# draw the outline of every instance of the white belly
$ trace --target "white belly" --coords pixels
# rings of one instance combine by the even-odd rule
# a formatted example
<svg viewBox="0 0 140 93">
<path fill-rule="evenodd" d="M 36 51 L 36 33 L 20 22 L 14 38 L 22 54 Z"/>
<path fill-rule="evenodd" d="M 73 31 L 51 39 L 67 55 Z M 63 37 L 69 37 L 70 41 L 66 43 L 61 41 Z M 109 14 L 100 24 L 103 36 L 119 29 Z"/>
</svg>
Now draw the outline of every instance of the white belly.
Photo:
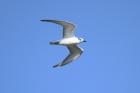
<svg viewBox="0 0 140 93">
<path fill-rule="evenodd" d="M 60 45 L 65 45 L 78 44 L 80 43 L 79 39 L 75 37 L 71 37 L 73 38 L 67 38 L 60 40 L 60 44 L 59 42 Z"/>
</svg>

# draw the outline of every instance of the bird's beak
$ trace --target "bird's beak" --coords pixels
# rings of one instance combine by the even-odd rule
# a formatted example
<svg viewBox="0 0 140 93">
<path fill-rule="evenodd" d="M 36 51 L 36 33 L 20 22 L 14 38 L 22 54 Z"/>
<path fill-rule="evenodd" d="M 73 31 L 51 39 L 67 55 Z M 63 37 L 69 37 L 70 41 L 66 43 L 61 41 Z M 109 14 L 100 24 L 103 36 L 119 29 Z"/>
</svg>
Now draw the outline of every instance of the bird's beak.
<svg viewBox="0 0 140 93">
<path fill-rule="evenodd" d="M 83 42 L 87 42 L 85 39 Z"/>
</svg>

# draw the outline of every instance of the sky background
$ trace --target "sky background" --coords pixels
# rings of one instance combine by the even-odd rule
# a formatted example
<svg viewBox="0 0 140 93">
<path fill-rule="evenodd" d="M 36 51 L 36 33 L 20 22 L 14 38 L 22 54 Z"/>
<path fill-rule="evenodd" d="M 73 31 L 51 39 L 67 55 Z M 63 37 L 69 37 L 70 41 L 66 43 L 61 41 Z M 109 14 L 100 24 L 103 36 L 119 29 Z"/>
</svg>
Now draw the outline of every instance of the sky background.
<svg viewBox="0 0 140 93">
<path fill-rule="evenodd" d="M 140 93 L 140 0 L 1 0 L 0 3 L 0 93 Z M 62 37 L 61 27 L 57 25 L 49 23 L 40 22 L 41 19 L 56 19 L 68 21 L 73 23 L 77 26 L 76 31 L 76 36 L 80 37 L 84 37 L 88 42 L 79 45 L 86 50 L 79 59 L 72 63 L 61 68 L 52 68 L 52 66 L 62 61 L 67 55 L 68 51 L 65 47 L 61 46 L 50 46 L 48 42 L 59 39 Z"/>
</svg>

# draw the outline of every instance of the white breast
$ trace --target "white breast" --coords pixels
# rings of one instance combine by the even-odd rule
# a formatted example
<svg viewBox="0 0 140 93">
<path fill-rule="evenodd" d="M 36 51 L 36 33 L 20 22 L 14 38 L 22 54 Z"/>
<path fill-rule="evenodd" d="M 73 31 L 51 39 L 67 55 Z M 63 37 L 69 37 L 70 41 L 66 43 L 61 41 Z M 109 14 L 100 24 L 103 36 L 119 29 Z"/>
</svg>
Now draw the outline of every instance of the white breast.
<svg viewBox="0 0 140 93">
<path fill-rule="evenodd" d="M 71 37 L 73 38 L 65 38 L 61 40 L 60 39 L 60 44 L 63 45 L 67 45 L 76 44 L 80 43 L 79 39 L 75 37 Z"/>
</svg>

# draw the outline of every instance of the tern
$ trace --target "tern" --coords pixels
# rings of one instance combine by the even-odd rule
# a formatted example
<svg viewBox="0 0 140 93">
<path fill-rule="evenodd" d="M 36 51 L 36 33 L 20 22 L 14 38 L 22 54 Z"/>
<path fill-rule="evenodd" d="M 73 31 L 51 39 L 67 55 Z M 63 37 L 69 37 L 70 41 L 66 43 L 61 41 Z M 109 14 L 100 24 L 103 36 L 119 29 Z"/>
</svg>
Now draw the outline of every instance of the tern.
<svg viewBox="0 0 140 93">
<path fill-rule="evenodd" d="M 51 45 L 62 45 L 67 47 L 70 53 L 62 62 L 55 65 L 52 67 L 60 67 L 65 65 L 75 60 L 80 57 L 80 55 L 84 52 L 82 51 L 84 50 L 77 45 L 83 42 L 86 42 L 85 39 L 76 37 L 74 34 L 75 25 L 71 23 L 63 21 L 57 20 L 49 20 L 43 19 L 45 20 L 39 20 L 45 22 L 49 22 L 57 24 L 62 26 L 63 28 L 63 38 L 54 42 L 50 42 Z"/>
</svg>

